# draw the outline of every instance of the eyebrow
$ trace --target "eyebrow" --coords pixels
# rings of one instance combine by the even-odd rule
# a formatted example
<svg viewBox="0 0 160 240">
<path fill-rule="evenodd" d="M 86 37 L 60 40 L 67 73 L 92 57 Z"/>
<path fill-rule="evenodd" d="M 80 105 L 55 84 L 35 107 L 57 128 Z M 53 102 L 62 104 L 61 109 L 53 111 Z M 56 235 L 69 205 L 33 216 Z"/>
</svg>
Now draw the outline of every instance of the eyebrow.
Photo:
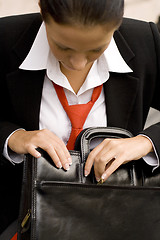
<svg viewBox="0 0 160 240">
<path fill-rule="evenodd" d="M 57 46 L 61 48 L 72 50 L 75 50 L 71 48 L 58 43 L 54 41 Z M 107 43 L 103 45 L 94 49 L 87 50 L 89 51 L 93 51 L 97 50 L 102 49 L 107 45 Z"/>
</svg>

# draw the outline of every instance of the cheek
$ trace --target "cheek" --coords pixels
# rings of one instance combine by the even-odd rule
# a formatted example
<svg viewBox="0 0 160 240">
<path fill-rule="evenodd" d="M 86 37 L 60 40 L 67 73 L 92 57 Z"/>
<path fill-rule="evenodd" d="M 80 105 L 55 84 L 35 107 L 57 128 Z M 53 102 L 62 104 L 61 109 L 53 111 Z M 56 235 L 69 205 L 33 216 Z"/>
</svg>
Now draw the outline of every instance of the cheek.
<svg viewBox="0 0 160 240">
<path fill-rule="evenodd" d="M 52 52 L 52 53 L 58 61 L 60 61 L 65 58 L 64 54 L 56 48 L 52 47 L 50 47 L 50 48 Z"/>
<path fill-rule="evenodd" d="M 88 62 L 92 62 L 98 59 L 103 53 L 102 51 L 102 53 L 98 53 L 90 54 L 87 56 Z"/>
<path fill-rule="evenodd" d="M 96 53 L 97 52 L 88 54 L 88 61 L 91 62 L 92 62 L 96 60 L 104 53 L 107 48 L 108 48 L 109 44 L 107 44 L 105 48 L 101 51 Z"/>
<path fill-rule="evenodd" d="M 60 61 L 66 58 L 65 54 L 63 52 L 62 54 L 62 50 L 61 52 L 54 44 L 51 44 L 53 43 L 48 40 L 49 45 L 52 53 L 58 61 Z"/>
</svg>

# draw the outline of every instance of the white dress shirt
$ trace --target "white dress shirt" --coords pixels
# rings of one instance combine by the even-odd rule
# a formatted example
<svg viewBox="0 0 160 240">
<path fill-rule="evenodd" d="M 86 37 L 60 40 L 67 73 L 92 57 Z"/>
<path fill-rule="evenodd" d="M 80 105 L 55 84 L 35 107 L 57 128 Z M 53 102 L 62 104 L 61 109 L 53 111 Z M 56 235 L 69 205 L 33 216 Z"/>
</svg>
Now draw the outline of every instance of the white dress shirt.
<svg viewBox="0 0 160 240">
<path fill-rule="evenodd" d="M 106 82 L 109 78 L 110 74 L 109 72 L 126 73 L 133 72 L 131 68 L 126 64 L 119 51 L 113 37 L 108 47 L 105 51 L 93 64 L 87 76 L 85 81 L 79 90 L 77 95 L 73 90 L 68 80 L 65 75 L 61 72 L 60 68 L 59 63 L 52 53 L 49 46 L 46 34 L 45 24 L 43 22 L 37 35 L 29 53 L 19 68 L 25 70 L 39 70 L 46 69 L 46 73 L 43 87 L 40 111 L 40 116 L 39 129 L 44 129 L 46 128 L 53 132 L 67 144 L 71 131 L 71 123 L 58 98 L 52 83 L 52 81 L 59 85 L 63 87 L 68 101 L 69 105 L 80 104 L 84 104 L 90 101 L 92 94 L 94 88 Z M 83 128 L 92 127 L 107 127 L 107 117 L 105 103 L 105 98 L 103 90 L 100 96 L 92 108 L 87 118 Z M 13 162 L 18 163 L 23 161 L 23 157 L 20 155 L 12 153 L 8 153 L 7 145 L 9 136 L 5 143 L 4 152 L 4 156 L 13 163 Z M 149 164 L 153 166 L 157 166 L 157 159 L 154 154 L 151 158 L 148 154 L 145 161 Z"/>
</svg>

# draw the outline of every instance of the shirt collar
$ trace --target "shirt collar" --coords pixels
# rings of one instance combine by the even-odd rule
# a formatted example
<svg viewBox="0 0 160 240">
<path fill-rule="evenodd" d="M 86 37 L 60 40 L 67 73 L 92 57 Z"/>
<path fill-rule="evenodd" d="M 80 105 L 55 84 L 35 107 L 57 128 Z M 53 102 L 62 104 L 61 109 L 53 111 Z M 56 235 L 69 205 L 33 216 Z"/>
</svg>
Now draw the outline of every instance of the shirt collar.
<svg viewBox="0 0 160 240">
<path fill-rule="evenodd" d="M 45 26 L 44 22 L 43 22 L 40 28 L 33 44 L 27 56 L 23 62 L 20 66 L 20 69 L 29 70 L 39 70 L 46 69 L 47 67 L 47 63 L 50 49 L 49 46 L 47 38 Z M 131 68 L 130 68 L 124 60 L 120 53 L 114 39 L 113 37 L 108 47 L 100 58 L 104 59 L 101 61 L 105 61 L 108 67 L 108 71 L 113 72 L 121 73 L 125 73 L 132 72 Z"/>
<path fill-rule="evenodd" d="M 59 63 L 51 52 L 50 49 L 47 38 L 46 30 L 44 22 L 43 22 L 39 30 L 31 48 L 27 56 L 19 68 L 25 70 L 40 70 L 47 69 L 47 76 L 56 83 L 64 87 L 64 86 L 70 90 L 73 91 L 70 85 L 66 80 L 65 76 L 61 72 L 59 67 Z M 131 68 L 127 64 L 124 60 L 120 53 L 114 39 L 113 37 L 108 47 L 98 60 L 95 61 L 86 79 L 92 78 L 90 77 L 96 76 L 96 81 L 85 81 L 85 82 L 79 92 L 83 91 L 83 88 L 92 88 L 103 83 L 108 80 L 109 76 L 109 72 L 126 73 L 133 72 Z M 58 75 L 58 80 L 56 79 Z"/>
<path fill-rule="evenodd" d="M 27 56 L 20 66 L 19 68 L 25 70 L 41 70 L 46 69 L 47 65 L 48 58 L 49 52 L 49 45 L 48 43 L 46 31 L 44 22 L 43 22 L 39 30 L 31 48 Z"/>
</svg>

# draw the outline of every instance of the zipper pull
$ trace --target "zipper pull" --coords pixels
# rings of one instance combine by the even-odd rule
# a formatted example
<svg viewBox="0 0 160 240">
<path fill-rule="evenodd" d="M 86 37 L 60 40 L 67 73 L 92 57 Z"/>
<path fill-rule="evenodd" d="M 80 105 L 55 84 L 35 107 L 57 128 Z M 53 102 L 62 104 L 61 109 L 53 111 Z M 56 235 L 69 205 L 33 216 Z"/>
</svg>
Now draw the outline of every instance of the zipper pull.
<svg viewBox="0 0 160 240">
<path fill-rule="evenodd" d="M 104 182 L 103 178 L 102 180 L 101 178 L 97 184 L 98 185 L 102 185 Z"/>
<path fill-rule="evenodd" d="M 24 218 L 21 224 L 21 227 L 24 228 L 24 227 L 28 221 L 31 215 L 31 209 L 28 209 L 28 212 Z"/>
</svg>

